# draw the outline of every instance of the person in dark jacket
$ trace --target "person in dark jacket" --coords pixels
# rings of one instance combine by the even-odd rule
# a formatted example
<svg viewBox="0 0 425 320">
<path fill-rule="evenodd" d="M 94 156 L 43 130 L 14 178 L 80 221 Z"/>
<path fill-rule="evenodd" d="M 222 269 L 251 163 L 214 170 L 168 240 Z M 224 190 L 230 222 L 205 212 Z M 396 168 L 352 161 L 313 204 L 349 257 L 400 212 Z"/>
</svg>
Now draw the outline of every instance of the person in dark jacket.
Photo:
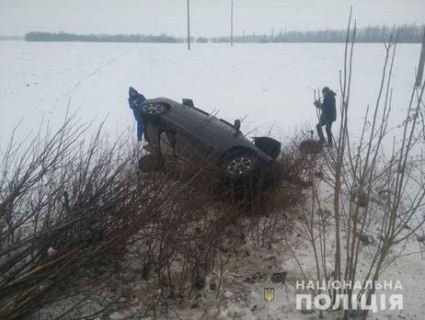
<svg viewBox="0 0 425 320">
<path fill-rule="evenodd" d="M 143 120 L 141 114 L 141 113 L 139 108 L 141 103 L 145 101 L 146 99 L 144 95 L 137 92 L 137 90 L 132 87 L 129 87 L 129 97 L 128 99 L 129 105 L 133 112 L 135 119 L 137 123 L 137 137 L 138 141 L 141 141 L 143 136 L 144 128 Z"/>
<path fill-rule="evenodd" d="M 321 109 L 321 114 L 319 122 L 316 127 L 320 140 L 324 145 L 325 141 L 324 135 L 322 130 L 322 126 L 326 126 L 327 142 L 328 140 L 327 146 L 332 146 L 333 139 L 332 132 L 332 124 L 336 119 L 336 103 L 335 98 L 336 94 L 328 87 L 324 87 L 322 91 L 323 95 L 323 102 L 317 101 L 315 102 L 315 106 Z"/>
</svg>

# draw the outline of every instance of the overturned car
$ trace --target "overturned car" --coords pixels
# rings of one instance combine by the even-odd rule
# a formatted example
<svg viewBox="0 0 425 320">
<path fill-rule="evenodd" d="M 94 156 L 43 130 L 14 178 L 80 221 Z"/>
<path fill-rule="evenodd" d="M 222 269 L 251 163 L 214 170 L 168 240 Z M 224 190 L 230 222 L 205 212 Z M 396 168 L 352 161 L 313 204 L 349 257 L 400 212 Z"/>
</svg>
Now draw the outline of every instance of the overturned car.
<svg viewBox="0 0 425 320">
<path fill-rule="evenodd" d="M 145 136 L 150 150 L 155 156 L 160 164 L 164 158 L 171 159 L 182 159 L 189 160 L 193 163 L 214 165 L 220 176 L 226 180 L 237 181 L 243 178 L 250 177 L 254 181 L 258 181 L 269 175 L 273 164 L 280 152 L 281 143 L 269 137 L 254 137 L 252 142 L 243 135 L 240 130 L 240 121 L 236 120 L 233 124 L 195 107 L 191 99 L 184 99 L 181 103 L 165 98 L 148 99 L 140 105 L 140 111 L 145 124 Z M 143 166 L 143 159 L 139 165 Z"/>
</svg>

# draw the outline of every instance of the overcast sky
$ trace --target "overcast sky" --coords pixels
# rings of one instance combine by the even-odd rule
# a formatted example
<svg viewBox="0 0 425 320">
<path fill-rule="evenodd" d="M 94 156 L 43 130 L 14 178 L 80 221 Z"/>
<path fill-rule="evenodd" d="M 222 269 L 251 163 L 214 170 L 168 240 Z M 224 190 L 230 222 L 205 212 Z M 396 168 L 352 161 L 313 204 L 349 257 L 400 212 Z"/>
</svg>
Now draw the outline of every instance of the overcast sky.
<svg viewBox="0 0 425 320">
<path fill-rule="evenodd" d="M 22 35 L 29 31 L 47 31 L 54 32 L 61 31 L 79 33 L 132 33 L 155 34 L 165 33 L 182 37 L 186 31 L 186 0 L 0 0 L 0 35 Z M 329 28 L 336 29 L 345 28 L 350 6 L 353 6 L 353 13 L 360 27 L 370 25 L 415 23 L 420 24 L 425 23 L 425 0 L 234 0 L 235 12 L 235 33 L 270 33 L 272 28 L 278 33 L 280 29 L 295 30 L 308 30 Z M 230 0 L 191 0 L 192 34 L 196 36 L 202 35 L 211 36 L 225 35 L 229 34 L 230 9 Z"/>
</svg>

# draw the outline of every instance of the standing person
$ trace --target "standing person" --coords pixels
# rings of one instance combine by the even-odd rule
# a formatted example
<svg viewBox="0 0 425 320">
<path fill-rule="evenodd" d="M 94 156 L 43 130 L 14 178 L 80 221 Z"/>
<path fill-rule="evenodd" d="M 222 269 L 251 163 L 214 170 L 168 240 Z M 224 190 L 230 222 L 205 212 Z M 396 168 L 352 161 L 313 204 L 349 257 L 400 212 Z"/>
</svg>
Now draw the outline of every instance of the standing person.
<svg viewBox="0 0 425 320">
<path fill-rule="evenodd" d="M 326 126 L 327 142 L 328 140 L 327 146 L 331 147 L 333 142 L 332 129 L 332 124 L 336 119 L 336 103 L 335 98 L 336 94 L 329 87 L 325 87 L 322 89 L 323 99 L 323 103 L 320 102 L 320 100 L 314 102 L 315 106 L 321 109 L 321 114 L 319 122 L 316 127 L 321 143 L 324 144 L 325 140 L 324 135 L 322 130 L 322 126 Z"/>
<path fill-rule="evenodd" d="M 132 87 L 129 87 L 129 97 L 128 99 L 129 105 L 133 112 L 135 119 L 137 123 L 137 137 L 138 141 L 141 141 L 143 136 L 144 128 L 143 120 L 141 114 L 141 113 L 139 108 L 141 103 L 145 101 L 146 99 L 144 95 L 137 92 L 137 90 Z"/>
</svg>

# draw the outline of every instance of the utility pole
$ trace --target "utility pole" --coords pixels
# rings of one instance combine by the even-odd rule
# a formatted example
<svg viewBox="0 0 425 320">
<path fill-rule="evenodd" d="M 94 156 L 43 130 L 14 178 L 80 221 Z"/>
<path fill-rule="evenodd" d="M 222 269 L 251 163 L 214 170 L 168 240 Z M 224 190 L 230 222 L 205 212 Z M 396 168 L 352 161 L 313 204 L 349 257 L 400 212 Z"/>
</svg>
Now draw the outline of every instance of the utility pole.
<svg viewBox="0 0 425 320">
<path fill-rule="evenodd" d="M 187 0 L 187 42 L 188 50 L 190 50 L 190 44 L 191 40 L 190 33 L 190 0 Z"/>
<path fill-rule="evenodd" d="M 416 87 L 420 87 L 422 82 L 424 70 L 425 62 L 425 26 L 423 32 L 422 45 L 420 57 L 418 68 L 417 76 L 415 85 Z"/>
<path fill-rule="evenodd" d="M 231 0 L 231 34 L 230 36 L 231 46 L 233 46 L 233 24 L 234 8 L 234 4 L 233 0 Z"/>
</svg>

